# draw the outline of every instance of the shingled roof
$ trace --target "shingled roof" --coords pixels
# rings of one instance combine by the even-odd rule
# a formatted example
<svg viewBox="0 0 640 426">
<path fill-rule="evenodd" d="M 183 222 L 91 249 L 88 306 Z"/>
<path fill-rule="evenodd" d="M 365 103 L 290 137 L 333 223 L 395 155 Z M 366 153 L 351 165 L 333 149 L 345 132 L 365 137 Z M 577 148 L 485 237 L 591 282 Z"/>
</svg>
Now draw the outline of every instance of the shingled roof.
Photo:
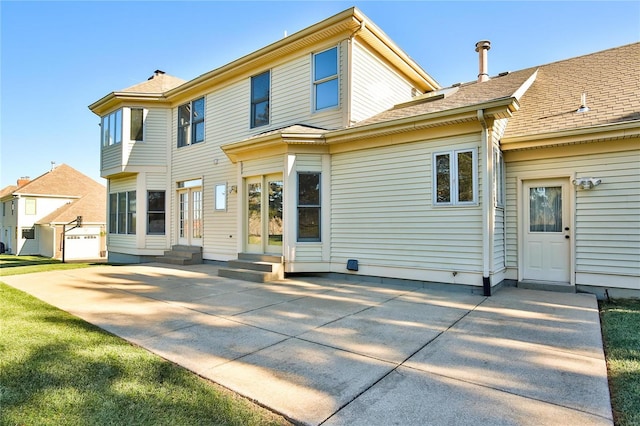
<svg viewBox="0 0 640 426">
<path fill-rule="evenodd" d="M 438 112 L 485 103 L 494 100 L 517 97 L 519 89 L 534 75 L 536 68 L 527 69 L 494 77 L 488 81 L 482 83 L 472 82 L 446 88 L 420 96 L 413 101 L 398 105 L 391 109 L 358 123 L 352 127 L 366 126 L 366 125 Z"/>
<path fill-rule="evenodd" d="M 420 96 L 413 101 L 402 104 L 356 124 L 352 128 L 420 116 L 478 105 L 507 98 L 517 98 L 520 107 L 509 120 L 504 138 L 539 134 L 630 121 L 640 120 L 640 42 L 587 55 L 496 76 L 485 82 L 471 82 L 446 88 Z M 589 111 L 582 113 L 575 112 L 580 108 L 583 92 Z M 528 89 L 526 82 L 534 81 Z"/>
<path fill-rule="evenodd" d="M 88 194 L 79 199 L 64 205 L 48 215 L 38 220 L 37 224 L 57 224 L 68 223 L 74 220 L 81 215 L 83 219 L 83 223 L 88 224 L 106 224 L 106 189 L 101 191 L 95 191 Z"/>
<path fill-rule="evenodd" d="M 119 92 L 132 93 L 160 94 L 177 87 L 186 82 L 185 80 L 169 75 L 162 71 L 156 70 L 152 76 L 148 80 L 122 90 Z"/>
<path fill-rule="evenodd" d="M 106 191 L 104 186 L 66 164 L 61 164 L 50 171 L 36 178 L 12 192 L 15 194 L 22 195 L 58 196 L 63 197 L 78 198 L 94 191 Z"/>
<path fill-rule="evenodd" d="M 640 43 L 628 45 L 540 66 L 536 80 L 520 100 L 520 108 L 509 121 L 504 138 L 554 132 L 636 120 L 640 120 Z M 581 105 L 581 97 L 584 92 L 589 112 L 575 113 Z"/>
</svg>

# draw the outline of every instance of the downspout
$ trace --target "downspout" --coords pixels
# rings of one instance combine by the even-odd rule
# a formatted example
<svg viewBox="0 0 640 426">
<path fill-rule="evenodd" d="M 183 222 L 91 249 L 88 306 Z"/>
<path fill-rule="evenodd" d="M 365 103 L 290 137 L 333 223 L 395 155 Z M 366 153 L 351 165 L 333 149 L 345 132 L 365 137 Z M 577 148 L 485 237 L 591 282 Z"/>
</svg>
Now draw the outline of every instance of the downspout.
<svg viewBox="0 0 640 426">
<path fill-rule="evenodd" d="M 483 274 L 483 295 L 486 297 L 491 296 L 490 267 L 491 254 L 490 251 L 491 246 L 490 242 L 491 238 L 491 217 L 490 213 L 491 205 L 491 187 L 491 160 L 492 150 L 490 144 L 489 132 L 488 127 L 484 113 L 484 110 L 480 109 L 477 112 L 477 117 L 482 127 L 481 136 L 481 145 L 483 149 L 484 164 L 482 181 L 483 185 L 482 192 L 482 244 Z"/>
</svg>

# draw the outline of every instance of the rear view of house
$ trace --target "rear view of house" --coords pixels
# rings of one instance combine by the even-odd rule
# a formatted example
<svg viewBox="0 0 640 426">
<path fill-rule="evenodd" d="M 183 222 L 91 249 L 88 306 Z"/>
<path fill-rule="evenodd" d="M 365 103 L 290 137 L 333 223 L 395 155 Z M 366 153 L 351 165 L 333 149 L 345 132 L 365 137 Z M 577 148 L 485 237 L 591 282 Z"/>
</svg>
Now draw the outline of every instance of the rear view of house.
<svg viewBox="0 0 640 426">
<path fill-rule="evenodd" d="M 597 292 L 640 292 L 640 43 L 518 71 L 491 76 L 488 71 L 489 41 L 475 45 L 480 65 L 477 80 L 444 88 L 355 7 L 187 82 L 156 70 L 148 80 L 124 90 L 112 92 L 89 106 L 101 119 L 101 175 L 108 180 L 108 259 L 119 262 L 153 261 L 175 246 L 195 251 L 205 260 L 226 262 L 241 259 L 267 260 L 286 273 L 337 273 L 462 285 L 488 294 L 500 284 L 544 284 Z"/>
</svg>

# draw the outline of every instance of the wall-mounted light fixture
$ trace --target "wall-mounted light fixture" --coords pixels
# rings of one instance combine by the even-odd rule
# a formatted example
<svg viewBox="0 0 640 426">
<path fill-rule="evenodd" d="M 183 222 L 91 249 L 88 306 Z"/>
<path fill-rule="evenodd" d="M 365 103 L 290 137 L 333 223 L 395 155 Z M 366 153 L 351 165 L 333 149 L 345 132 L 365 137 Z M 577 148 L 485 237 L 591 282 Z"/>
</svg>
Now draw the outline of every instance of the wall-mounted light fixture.
<svg viewBox="0 0 640 426">
<path fill-rule="evenodd" d="M 237 187 L 236 185 L 232 185 L 229 190 L 229 194 L 233 194 L 237 193 Z"/>
<path fill-rule="evenodd" d="M 572 184 L 577 188 L 587 190 L 591 189 L 601 184 L 602 180 L 598 178 L 577 178 L 572 180 Z"/>
</svg>

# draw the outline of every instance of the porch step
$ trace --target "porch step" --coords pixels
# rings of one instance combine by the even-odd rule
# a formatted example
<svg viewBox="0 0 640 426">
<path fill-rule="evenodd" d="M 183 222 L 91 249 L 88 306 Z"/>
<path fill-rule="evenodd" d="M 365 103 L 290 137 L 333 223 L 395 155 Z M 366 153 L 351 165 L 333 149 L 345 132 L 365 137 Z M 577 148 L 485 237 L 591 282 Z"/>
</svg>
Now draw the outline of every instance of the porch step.
<svg viewBox="0 0 640 426">
<path fill-rule="evenodd" d="M 219 268 L 218 275 L 224 277 L 247 281 L 264 283 L 265 282 L 282 280 L 284 277 L 284 261 L 282 256 L 262 255 L 258 254 L 238 253 L 238 259 L 227 262 L 228 267 L 224 268 Z"/>
<path fill-rule="evenodd" d="M 163 256 L 156 257 L 157 262 L 178 265 L 188 265 L 201 264 L 203 263 L 202 254 L 202 247 L 194 246 L 174 245 L 171 250 L 165 251 Z"/>
<path fill-rule="evenodd" d="M 565 283 L 551 283 L 547 282 L 527 281 L 523 281 L 516 284 L 518 288 L 535 290 L 556 292 L 563 293 L 576 293 L 576 287 Z"/>
</svg>

